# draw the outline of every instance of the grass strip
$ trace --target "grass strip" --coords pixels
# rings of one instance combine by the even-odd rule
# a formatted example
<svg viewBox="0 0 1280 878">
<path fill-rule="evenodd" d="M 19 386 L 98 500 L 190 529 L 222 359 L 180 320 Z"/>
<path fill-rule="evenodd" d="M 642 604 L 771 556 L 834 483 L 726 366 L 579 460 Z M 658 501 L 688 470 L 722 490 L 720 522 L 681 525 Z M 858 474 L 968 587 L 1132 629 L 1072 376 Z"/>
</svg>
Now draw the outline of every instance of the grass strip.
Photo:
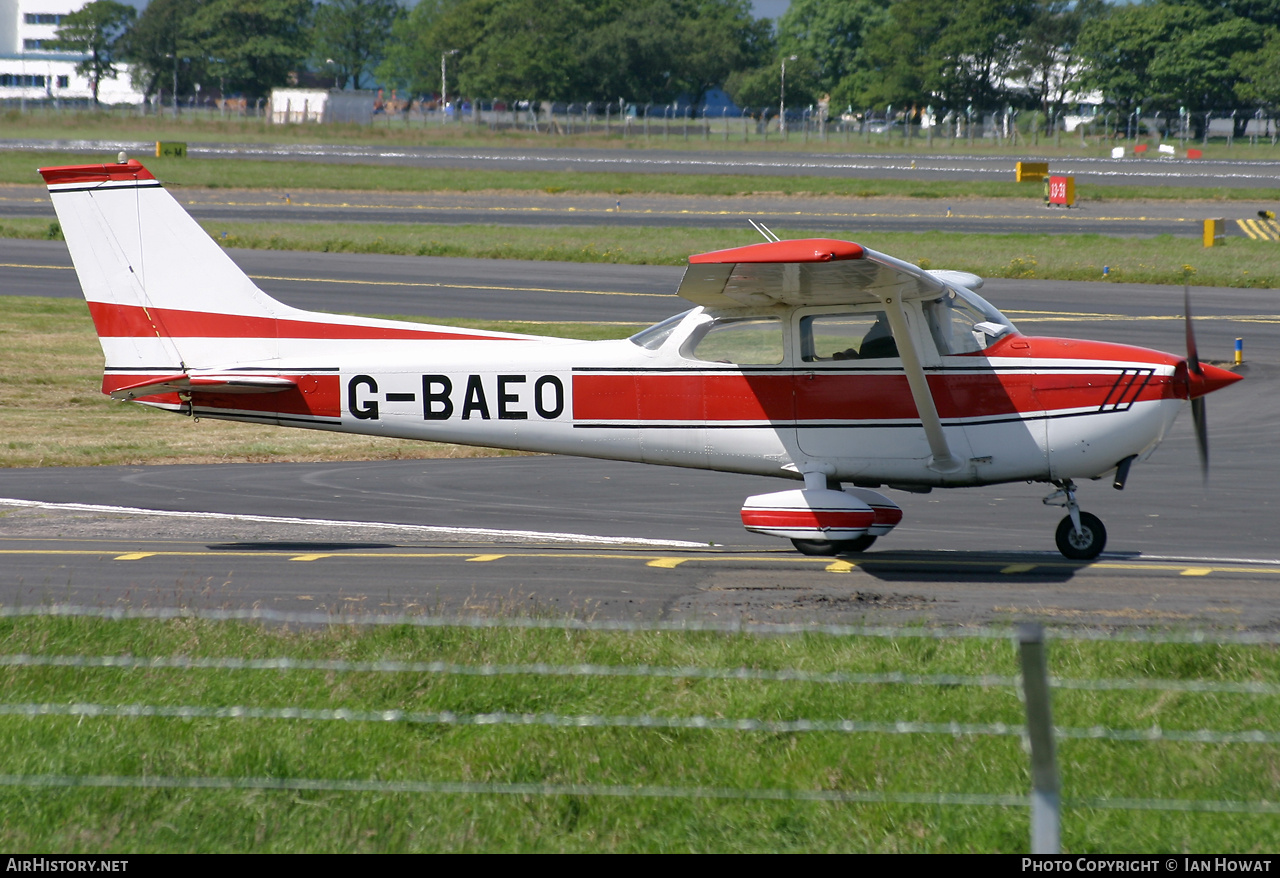
<svg viewBox="0 0 1280 878">
<path fill-rule="evenodd" d="M 1198 238 L 1163 235 L 1150 238 L 1115 238 L 1097 234 L 1075 235 L 1024 234 L 986 235 L 932 231 L 920 233 L 863 231 L 852 227 L 846 234 L 795 229 L 778 230 L 788 238 L 841 236 L 925 267 L 970 271 L 983 277 L 1168 284 L 1248 288 L 1280 288 L 1280 243 L 1233 237 L 1224 244 L 1205 249 Z M 531 227 L 489 225 L 205 222 L 202 227 L 221 245 L 246 249 L 536 260 L 610 264 L 685 265 L 690 254 L 755 243 L 743 230 L 686 228 L 541 226 Z M 0 223 L 0 237 L 41 240 L 62 238 L 58 223 L 34 218 L 14 218 Z"/>
<path fill-rule="evenodd" d="M 102 353 L 84 301 L 21 296 L 0 298 L 0 374 L 5 375 L 5 392 L 0 397 L 0 466 L 11 467 L 331 460 L 361 460 L 491 456 L 513 452 L 444 444 L 185 418 L 142 406 L 117 402 L 101 394 Z M 578 338 L 624 337 L 636 328 L 622 325 L 550 324 L 398 318 L 433 323 Z"/>
<path fill-rule="evenodd" d="M 654 194 L 705 196 L 769 195 L 803 195 L 963 200 L 967 198 L 1016 198 L 1039 205 L 1043 199 L 1042 185 L 1015 183 L 1012 158 L 1007 179 L 968 181 L 851 178 L 814 175 L 753 175 L 709 172 L 696 174 L 547 171 L 481 170 L 306 161 L 190 157 L 182 159 L 136 156 L 169 187 L 260 189 L 289 192 L 310 189 L 411 192 L 464 191 L 530 191 L 613 195 Z M 1280 188 L 1259 188 L 1083 185 L 1077 188 L 1077 198 L 1089 202 L 1139 200 L 1280 201 Z M 37 167 L 115 161 L 118 153 L 0 151 L 0 183 L 37 184 Z"/>
<path fill-rule="evenodd" d="M 1113 238 L 1101 235 L 1058 235 L 1036 234 L 982 235 L 943 232 L 891 233 L 851 229 L 844 237 L 924 267 L 969 271 L 984 277 L 1137 283 L 1182 284 L 1187 275 L 1194 286 L 1280 288 L 1280 243 L 1232 237 L 1225 246 L 1204 248 L 1199 239 L 1164 236 L 1143 239 Z M 225 246 L 259 249 L 518 259 L 600 263 L 685 265 L 689 255 L 756 242 L 745 231 L 726 229 L 654 228 L 521 227 L 468 225 L 334 224 L 207 223 L 204 228 Z M 834 233 L 787 229 L 786 237 L 840 237 Z"/>
<path fill-rule="evenodd" d="M 213 718 L 0 716 L 0 775 L 375 781 L 433 784 L 526 785 L 514 795 L 312 789 L 0 788 L 0 838 L 11 848 L 93 853 L 196 851 L 848 851 L 1026 851 L 1029 834 L 1027 809 L 1012 807 L 539 794 L 539 785 L 586 789 L 629 787 L 969 795 L 994 799 L 1026 795 L 1028 759 L 1016 737 L 622 728 L 568 728 Z M 200 705 L 366 711 L 612 715 L 1022 724 L 1022 706 L 1012 686 L 834 684 L 810 681 L 518 674 L 475 676 L 421 672 L 7 666 L 0 669 L 6 703 Z M 0 653 L 72 656 L 116 655 L 431 662 L 470 666 L 537 662 L 556 666 L 697 667 L 943 675 L 1017 674 L 1016 653 L 1006 640 L 874 639 L 803 635 L 764 638 L 710 633 L 330 626 L 298 630 L 216 622 L 25 618 L 0 621 Z M 1065 798 L 1262 801 L 1271 798 L 1279 747 L 1070 740 L 1058 744 Z M 1062 836 L 1066 852 L 1274 850 L 1280 841 L 1280 818 L 1274 815 L 1181 814 L 1066 808 Z M 1278 698 L 1153 691 L 1103 692 L 1055 691 L 1054 720 L 1062 726 L 1241 730 L 1272 727 Z M 1054 642 L 1051 673 L 1068 678 L 1276 679 L 1280 659 L 1272 647 Z"/>
<path fill-rule="evenodd" d="M 665 123 L 655 107 L 646 137 L 643 119 L 633 119 L 629 133 L 624 138 L 615 112 L 606 135 L 603 115 L 593 118 L 588 129 L 576 115 L 569 134 L 563 114 L 557 114 L 558 132 L 551 134 L 544 123 L 539 131 L 531 130 L 522 114 L 519 127 L 508 127 L 510 116 L 503 116 L 503 127 L 452 122 L 442 125 L 437 117 L 390 115 L 375 117 L 370 124 L 269 124 L 260 116 L 223 115 L 215 110 L 184 110 L 176 119 L 168 108 L 158 115 L 140 115 L 135 108 L 89 110 L 33 108 L 23 112 L 15 108 L 0 113 L 8 137 L 31 139 L 213 142 L 471 147 L 572 147 L 634 151 L 663 150 L 734 153 L 743 151 L 801 155 L 812 153 L 935 155 L 1009 156 L 1012 160 L 1054 158 L 1109 157 L 1113 148 L 1148 144 L 1153 159 L 1160 160 L 1154 147 L 1162 141 L 1152 136 L 1129 142 L 1125 137 L 1082 133 L 1035 136 L 1024 119 L 1017 143 L 993 138 L 953 138 L 940 131 L 932 138 L 917 129 L 908 143 L 899 131 L 891 135 L 867 135 L 853 126 L 846 132 L 838 123 L 828 126 L 827 137 L 795 128 L 784 140 L 773 126 L 766 137 L 756 130 L 754 120 L 738 118 L 712 116 L 707 137 L 698 120 L 691 121 L 688 139 L 682 117 Z M 1235 138 L 1229 146 L 1224 137 L 1205 142 L 1169 140 L 1179 154 L 1188 148 L 1200 149 L 1205 160 L 1268 161 L 1280 156 L 1280 141 L 1264 137 L 1252 142 L 1247 138 Z"/>
</svg>

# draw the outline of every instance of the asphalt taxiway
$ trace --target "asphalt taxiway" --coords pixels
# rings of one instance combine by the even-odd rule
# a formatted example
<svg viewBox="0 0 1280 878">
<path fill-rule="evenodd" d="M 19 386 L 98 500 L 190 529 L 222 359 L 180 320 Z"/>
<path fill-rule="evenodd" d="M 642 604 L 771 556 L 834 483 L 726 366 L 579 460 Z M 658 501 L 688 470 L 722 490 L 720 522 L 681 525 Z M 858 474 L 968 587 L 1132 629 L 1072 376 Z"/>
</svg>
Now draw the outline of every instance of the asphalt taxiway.
<svg viewBox="0 0 1280 878">
<path fill-rule="evenodd" d="M 1196 289 L 1193 297 L 1201 357 L 1226 362 L 1235 336 L 1246 337 L 1246 381 L 1208 399 L 1213 470 L 1207 486 L 1201 480 L 1189 418 L 1182 418 L 1152 458 L 1135 466 L 1125 492 L 1100 482 L 1081 485 L 1081 505 L 1103 518 L 1110 532 L 1107 554 L 1091 565 L 1066 563 L 1052 548 L 1052 531 L 1062 511 L 1040 505 L 1047 486 L 1019 484 L 894 497 L 906 510 L 904 524 L 865 555 L 836 559 L 801 558 L 781 542 L 743 532 L 736 514 L 743 497 L 783 486 L 764 478 L 555 457 L 344 463 L 22 469 L 0 470 L 0 497 L 15 501 L 0 510 L 0 603 L 52 601 L 332 608 L 488 609 L 513 606 L 616 616 L 979 622 L 1035 617 L 1086 624 L 1271 627 L 1280 621 L 1280 512 L 1270 480 L 1277 470 L 1274 437 L 1280 427 L 1280 327 L 1271 290 Z M 384 313 L 438 313 L 447 306 L 508 319 L 551 319 L 543 308 L 581 320 L 655 321 L 684 307 L 671 292 L 680 269 L 540 264 L 380 257 L 232 252 L 267 290 L 297 306 Z M 983 292 L 1027 333 L 1089 337 L 1178 351 L 1182 347 L 1181 289 L 1155 286 L 992 280 Z M 74 276 L 66 267 L 7 269 L 20 293 L 76 295 Z M 0 251 L 2 259 L 54 266 L 60 244 L 22 253 Z M 173 428 L 198 430 L 201 425 L 175 418 Z"/>
<path fill-rule="evenodd" d="M 974 180 L 1011 179 L 1017 160 L 1045 161 L 1032 144 L 1024 154 L 989 155 L 964 143 L 940 138 L 916 144 L 919 152 L 881 152 L 883 140 L 831 137 L 829 150 L 797 139 L 760 148 L 745 147 L 732 140 L 671 148 L 657 135 L 643 140 L 637 136 L 609 148 L 497 146 L 471 147 L 413 146 L 365 144 L 234 143 L 194 142 L 187 145 L 191 157 L 229 158 L 460 169 L 519 170 L 708 175 L 803 176 L 864 179 Z M 1124 158 L 1083 155 L 1098 148 L 1082 146 L 1079 154 L 1050 158 L 1052 173 L 1073 175 L 1079 184 L 1110 185 L 1152 184 L 1181 187 L 1273 188 L 1280 184 L 1280 160 L 1188 159 L 1183 152 L 1191 143 L 1175 145 L 1181 156 L 1142 157 L 1127 149 Z M 0 139 L 0 150 L 80 152 L 99 160 L 123 150 L 137 157 L 154 153 L 154 141 Z"/>
<path fill-rule="evenodd" d="M 747 221 L 757 219 L 778 232 L 797 231 L 852 238 L 872 232 L 913 232 L 940 231 L 982 234 L 1097 234 L 1128 237 L 1201 236 L 1204 218 L 1248 219 L 1276 207 L 1275 201 L 1092 201 L 1082 198 L 1073 209 L 1044 206 L 1037 186 L 1029 186 L 1027 199 L 952 199 L 810 196 L 759 193 L 736 196 L 622 195 L 531 192 L 470 193 L 319 191 L 279 191 L 185 188 L 170 185 L 171 192 L 198 221 L 215 227 L 219 223 L 326 223 L 701 228 L 741 229 L 748 240 L 756 235 Z M 0 218 L 35 217 L 56 218 L 43 186 L 0 186 Z M 1232 222 L 1229 233 L 1243 235 Z"/>
</svg>

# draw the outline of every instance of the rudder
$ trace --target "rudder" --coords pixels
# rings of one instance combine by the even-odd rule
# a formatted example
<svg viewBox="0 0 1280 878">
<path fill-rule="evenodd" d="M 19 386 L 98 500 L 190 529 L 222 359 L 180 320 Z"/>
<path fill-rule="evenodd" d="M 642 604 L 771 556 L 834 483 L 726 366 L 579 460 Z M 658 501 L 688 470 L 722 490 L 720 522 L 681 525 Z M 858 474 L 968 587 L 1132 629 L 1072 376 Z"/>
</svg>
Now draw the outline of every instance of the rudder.
<svg viewBox="0 0 1280 878">
<path fill-rule="evenodd" d="M 296 312 L 262 292 L 138 160 L 119 163 L 41 168 L 106 357 L 107 370 L 171 369 L 184 371 L 277 357 L 278 344 L 273 327 L 279 317 Z M 253 324 L 254 332 L 227 332 L 229 328 Z M 228 346 L 226 339 L 235 336 L 235 345 Z"/>
</svg>

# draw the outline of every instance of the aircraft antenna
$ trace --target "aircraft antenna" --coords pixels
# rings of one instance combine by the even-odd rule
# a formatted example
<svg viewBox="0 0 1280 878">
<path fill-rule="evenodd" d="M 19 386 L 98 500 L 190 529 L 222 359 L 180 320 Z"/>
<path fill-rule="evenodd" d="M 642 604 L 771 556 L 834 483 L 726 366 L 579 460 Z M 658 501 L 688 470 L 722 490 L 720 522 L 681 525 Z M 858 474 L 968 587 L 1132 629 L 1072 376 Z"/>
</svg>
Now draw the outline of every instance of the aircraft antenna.
<svg viewBox="0 0 1280 878">
<path fill-rule="evenodd" d="M 772 243 L 780 240 L 777 236 L 762 223 L 754 219 L 747 219 L 753 228 L 764 237 L 766 241 Z"/>
</svg>

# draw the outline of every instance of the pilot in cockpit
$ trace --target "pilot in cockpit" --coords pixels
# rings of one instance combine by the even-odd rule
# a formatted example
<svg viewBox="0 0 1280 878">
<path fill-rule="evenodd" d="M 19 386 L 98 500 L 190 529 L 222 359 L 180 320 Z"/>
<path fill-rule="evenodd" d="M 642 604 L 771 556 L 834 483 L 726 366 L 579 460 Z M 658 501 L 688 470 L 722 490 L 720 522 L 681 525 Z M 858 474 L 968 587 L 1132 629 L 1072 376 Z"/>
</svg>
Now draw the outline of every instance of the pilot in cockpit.
<svg viewBox="0 0 1280 878">
<path fill-rule="evenodd" d="M 807 361 L 831 360 L 836 361 L 893 358 L 899 355 L 885 312 L 861 312 L 856 315 L 825 315 L 806 320 L 806 329 L 810 331 L 806 341 L 810 352 L 803 358 Z M 838 340 L 841 335 L 846 339 L 845 343 L 861 338 L 857 345 L 831 350 L 830 342 Z M 869 326 L 865 331 L 854 335 L 851 331 L 860 326 Z M 825 338 L 828 344 L 820 343 L 818 336 Z"/>
</svg>

